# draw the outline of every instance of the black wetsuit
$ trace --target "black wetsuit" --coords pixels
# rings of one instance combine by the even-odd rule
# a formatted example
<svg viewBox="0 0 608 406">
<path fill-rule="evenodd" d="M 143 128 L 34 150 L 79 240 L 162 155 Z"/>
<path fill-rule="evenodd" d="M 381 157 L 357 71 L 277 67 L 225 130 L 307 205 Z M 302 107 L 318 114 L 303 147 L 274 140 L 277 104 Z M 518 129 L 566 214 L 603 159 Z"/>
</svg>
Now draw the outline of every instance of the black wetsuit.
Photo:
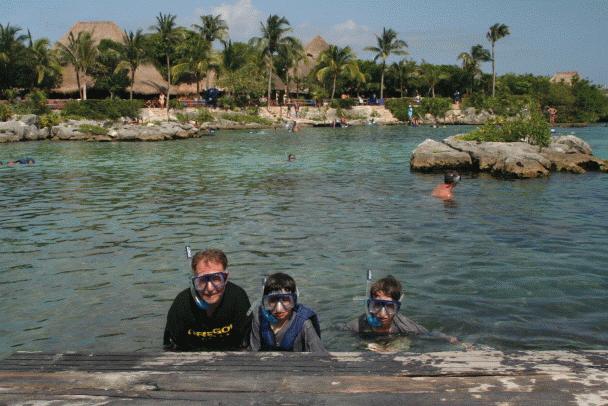
<svg viewBox="0 0 608 406">
<path fill-rule="evenodd" d="M 250 307 L 250 301 L 245 291 L 240 287 L 228 281 L 220 304 L 215 310 L 211 317 L 207 315 L 206 311 L 199 309 L 194 302 L 189 289 L 180 292 L 175 299 L 168 313 L 163 342 L 164 348 L 168 350 L 199 351 L 218 351 L 241 350 L 247 345 L 245 340 L 249 333 L 251 318 L 247 313 Z"/>
</svg>

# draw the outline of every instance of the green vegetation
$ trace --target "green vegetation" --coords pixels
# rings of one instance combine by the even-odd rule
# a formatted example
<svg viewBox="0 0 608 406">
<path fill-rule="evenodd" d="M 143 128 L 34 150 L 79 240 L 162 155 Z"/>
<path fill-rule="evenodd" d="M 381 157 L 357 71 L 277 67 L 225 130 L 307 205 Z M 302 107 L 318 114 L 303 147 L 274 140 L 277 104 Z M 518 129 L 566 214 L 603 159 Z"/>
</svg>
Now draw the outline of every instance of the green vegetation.
<svg viewBox="0 0 608 406">
<path fill-rule="evenodd" d="M 352 98 L 349 98 L 345 99 L 336 99 L 331 101 L 330 106 L 332 108 L 350 109 L 351 108 L 357 104 L 357 100 Z"/>
<path fill-rule="evenodd" d="M 512 142 L 525 141 L 534 145 L 545 146 L 549 145 L 551 138 L 550 127 L 544 118 L 539 114 L 533 114 L 527 118 L 506 120 L 501 118 L 495 120 L 491 120 L 481 127 L 474 131 L 461 137 L 462 140 L 469 141 L 494 142 Z"/>
<path fill-rule="evenodd" d="M 215 121 L 215 117 L 211 114 L 209 110 L 205 108 L 201 108 L 200 110 L 199 108 L 195 121 L 199 123 L 210 122 L 211 122 Z"/>
<path fill-rule="evenodd" d="M 256 123 L 264 125 L 271 125 L 272 121 L 257 115 L 253 115 L 245 113 L 226 112 L 220 114 L 220 118 L 227 120 L 245 124 L 246 123 Z"/>
<path fill-rule="evenodd" d="M 397 99 L 390 99 L 385 102 L 385 106 L 391 113 L 394 117 L 403 122 L 407 121 L 408 119 L 407 113 L 408 105 L 412 103 L 410 99 L 404 98 Z"/>
<path fill-rule="evenodd" d="M 227 40 L 228 27 L 221 15 L 201 15 L 198 23 L 190 27 L 178 26 L 176 15 L 160 13 L 146 34 L 145 30 L 125 31 L 117 42 L 107 39 L 96 43 L 91 32 L 70 33 L 64 44 L 51 44 L 47 38 L 34 39 L 27 29 L 7 24 L 0 24 L 0 89 L 10 105 L 3 108 L 2 116 L 7 116 L 9 110 L 16 114 L 47 114 L 45 94 L 61 85 L 61 64 L 73 66 L 79 97 L 86 102 L 88 86 L 95 97 L 132 98 L 136 71 L 145 63 L 152 63 L 168 84 L 168 89 L 158 88 L 165 93 L 167 108 L 182 108 L 182 103 L 176 101 L 172 89 L 181 84 L 194 84 L 199 95 L 203 83 L 210 88 L 210 77 L 216 78 L 215 86 L 224 90 L 218 106 L 231 110 L 254 107 L 287 97 L 313 99 L 320 103 L 332 98 L 331 106 L 345 110 L 354 104 L 358 95 L 367 98 L 378 95 L 397 118 L 403 121 L 407 118 L 407 98 L 419 94 L 423 99 L 422 105 L 414 107 L 416 114 L 430 113 L 440 117 L 446 112 L 448 99 L 458 90 L 462 95 L 462 106 L 487 110 L 504 117 L 519 117 L 535 111 L 545 114 L 549 105 L 557 110 L 557 122 L 594 122 L 608 120 L 608 98 L 601 89 L 584 79 L 576 78 L 570 83 L 551 83 L 548 77 L 511 74 L 495 76 L 496 43 L 510 34 L 509 26 L 500 23 L 492 25 L 486 33 L 489 49 L 477 43 L 454 57 L 454 65 L 439 65 L 404 58 L 388 66 L 386 61 L 395 55 L 407 55 L 407 45 L 393 29 L 384 26 L 382 32 L 366 50 L 374 52 L 373 60 L 359 60 L 350 47 L 341 47 L 331 44 L 321 53 L 315 65 L 301 73 L 302 63 L 307 57 L 299 40 L 290 36 L 292 29 L 286 17 L 271 15 L 260 24 L 260 35 L 247 42 L 234 42 Z M 134 108 L 125 113 L 123 107 L 114 108 L 97 99 L 100 105 L 68 105 L 65 115 L 101 119 L 137 115 Z M 492 71 L 486 74 L 482 69 L 487 62 L 492 62 Z M 342 94 L 350 95 L 347 99 L 335 98 Z M 280 78 L 283 83 L 272 81 Z"/>
<path fill-rule="evenodd" d="M 53 113 L 49 113 L 47 114 L 41 115 L 39 118 L 39 127 L 42 128 L 51 128 L 58 125 L 62 122 L 62 118 L 60 115 Z"/>
<path fill-rule="evenodd" d="M 451 99 L 447 98 L 441 98 L 426 98 L 422 100 L 421 104 L 420 109 L 424 114 L 429 113 L 436 117 L 444 117 L 446 112 L 451 108 L 452 104 Z"/>
<path fill-rule="evenodd" d="M 13 116 L 13 112 L 11 106 L 7 104 L 0 104 L 0 121 L 8 121 Z"/>
<path fill-rule="evenodd" d="M 108 129 L 95 125 L 81 124 L 78 130 L 82 133 L 97 135 L 107 135 L 108 133 Z"/>
<path fill-rule="evenodd" d="M 101 120 L 108 119 L 115 120 L 122 117 L 128 117 L 134 119 L 139 117 L 139 111 L 144 104 L 138 100 L 115 100 L 106 99 L 104 100 L 93 100 L 71 101 L 67 102 L 63 110 L 62 114 L 67 117 L 82 118 L 97 120 Z"/>
</svg>

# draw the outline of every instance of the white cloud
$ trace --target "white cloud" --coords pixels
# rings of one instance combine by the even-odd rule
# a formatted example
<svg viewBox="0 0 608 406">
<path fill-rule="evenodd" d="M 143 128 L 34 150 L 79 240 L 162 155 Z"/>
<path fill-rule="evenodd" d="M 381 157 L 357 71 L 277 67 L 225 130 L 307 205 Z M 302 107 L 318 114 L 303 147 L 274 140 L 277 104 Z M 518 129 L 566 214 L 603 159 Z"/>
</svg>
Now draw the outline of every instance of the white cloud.
<svg viewBox="0 0 608 406">
<path fill-rule="evenodd" d="M 248 41 L 251 37 L 260 35 L 260 21 L 263 20 L 261 11 L 254 7 L 251 0 L 237 0 L 234 4 L 223 3 L 219 6 L 213 8 L 212 13 L 214 15 L 220 14 L 227 23 L 229 30 L 230 38 L 239 41 Z"/>
<path fill-rule="evenodd" d="M 374 35 L 367 26 L 358 24 L 351 19 L 338 24 L 334 25 L 327 34 L 328 41 L 341 46 L 347 46 L 347 45 L 356 50 L 360 50 L 367 46 L 375 44 L 375 39 Z"/>
</svg>

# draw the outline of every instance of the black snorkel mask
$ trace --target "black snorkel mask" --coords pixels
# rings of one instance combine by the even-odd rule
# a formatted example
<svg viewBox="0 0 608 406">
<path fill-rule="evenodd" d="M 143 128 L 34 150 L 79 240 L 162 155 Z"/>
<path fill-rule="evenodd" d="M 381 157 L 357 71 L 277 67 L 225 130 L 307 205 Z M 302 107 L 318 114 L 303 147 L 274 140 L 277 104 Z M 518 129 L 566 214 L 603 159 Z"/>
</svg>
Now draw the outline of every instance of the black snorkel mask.
<svg viewBox="0 0 608 406">
<path fill-rule="evenodd" d="M 444 178 L 444 183 L 449 184 L 456 184 L 461 181 L 461 177 L 457 172 L 453 171 L 449 171 L 445 173 Z"/>
</svg>

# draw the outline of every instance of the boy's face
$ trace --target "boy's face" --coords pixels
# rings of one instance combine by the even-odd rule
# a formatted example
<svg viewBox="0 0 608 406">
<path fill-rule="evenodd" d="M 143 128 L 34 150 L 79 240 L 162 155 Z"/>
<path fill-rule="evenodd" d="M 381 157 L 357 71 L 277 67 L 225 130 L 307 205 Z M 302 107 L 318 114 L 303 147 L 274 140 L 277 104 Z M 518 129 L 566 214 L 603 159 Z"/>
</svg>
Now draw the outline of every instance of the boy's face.
<svg viewBox="0 0 608 406">
<path fill-rule="evenodd" d="M 387 327 L 390 326 L 395 314 L 389 314 L 386 310 L 386 308 L 382 307 L 379 312 L 374 315 L 380 322 L 383 327 Z M 374 299 L 388 301 L 393 301 L 394 299 L 381 291 L 376 293 L 373 297 Z"/>
<path fill-rule="evenodd" d="M 292 293 L 286 290 L 282 290 L 279 292 L 269 294 L 266 300 L 270 309 L 270 313 L 280 321 L 290 319 L 292 313 L 295 306 L 295 301 L 294 297 Z"/>
</svg>

